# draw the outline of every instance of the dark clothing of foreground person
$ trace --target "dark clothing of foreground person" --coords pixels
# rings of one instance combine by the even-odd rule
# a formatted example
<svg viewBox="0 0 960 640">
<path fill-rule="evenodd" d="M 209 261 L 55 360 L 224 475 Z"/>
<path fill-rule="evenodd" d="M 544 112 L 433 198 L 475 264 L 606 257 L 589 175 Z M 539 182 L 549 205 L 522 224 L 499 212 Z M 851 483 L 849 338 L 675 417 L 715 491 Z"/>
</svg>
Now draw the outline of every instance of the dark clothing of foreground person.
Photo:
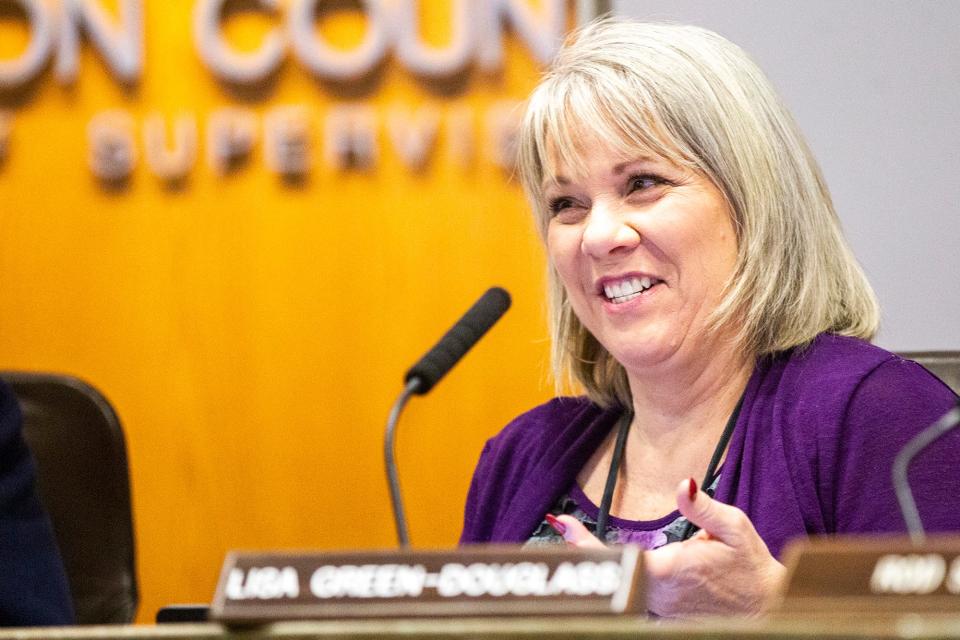
<svg viewBox="0 0 960 640">
<path fill-rule="evenodd" d="M 42 506 L 36 490 L 34 462 L 21 433 L 21 414 L 15 397 L 9 387 L 0 381 L 0 626 L 39 626 L 72 624 L 74 620 L 68 585 L 49 519 Z"/>
</svg>

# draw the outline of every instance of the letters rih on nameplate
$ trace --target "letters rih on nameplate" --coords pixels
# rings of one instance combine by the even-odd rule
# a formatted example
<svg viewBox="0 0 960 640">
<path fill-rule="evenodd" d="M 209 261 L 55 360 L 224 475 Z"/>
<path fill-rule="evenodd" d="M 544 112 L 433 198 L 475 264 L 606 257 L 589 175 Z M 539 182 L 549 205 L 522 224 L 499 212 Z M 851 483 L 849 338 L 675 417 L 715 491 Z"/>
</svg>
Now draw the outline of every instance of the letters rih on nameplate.
<svg viewBox="0 0 960 640">
<path fill-rule="evenodd" d="M 228 552 L 211 609 L 211 617 L 226 623 L 249 624 L 282 620 L 378 617 L 568 615 L 642 613 L 646 612 L 641 550 L 634 546 L 588 551 L 560 548 L 532 548 L 486 546 L 449 551 L 322 553 L 316 552 Z"/>
<path fill-rule="evenodd" d="M 815 611 L 960 612 L 960 536 L 930 536 L 922 545 L 915 545 L 906 537 L 859 537 L 849 536 L 814 539 L 799 542 L 787 550 L 785 558 L 789 574 L 782 610 L 789 612 Z"/>
</svg>

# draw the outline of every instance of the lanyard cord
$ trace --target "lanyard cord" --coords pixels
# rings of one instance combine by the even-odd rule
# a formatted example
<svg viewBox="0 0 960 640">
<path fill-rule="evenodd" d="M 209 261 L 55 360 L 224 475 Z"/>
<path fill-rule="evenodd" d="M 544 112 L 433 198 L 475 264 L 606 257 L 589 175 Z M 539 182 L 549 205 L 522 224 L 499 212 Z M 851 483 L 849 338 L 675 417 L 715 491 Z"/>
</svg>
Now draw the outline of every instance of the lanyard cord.
<svg viewBox="0 0 960 640">
<path fill-rule="evenodd" d="M 595 534 L 603 543 L 609 513 L 623 455 L 628 432 L 633 419 L 633 410 L 625 410 L 621 417 L 619 424 L 619 429 L 600 507 L 597 520 Z"/>
<path fill-rule="evenodd" d="M 745 390 L 737 403 L 725 427 L 712 456 L 703 480 L 701 486 L 705 491 L 710 488 L 716 480 L 717 472 L 717 468 L 729 441 L 739 416 L 745 396 Z M 688 520 L 684 526 L 680 538 L 681 541 L 685 540 L 692 536 L 699 528 L 694 525 Z"/>
<path fill-rule="evenodd" d="M 630 410 L 625 410 L 620 420 L 619 429 L 602 499 L 599 510 L 595 534 L 601 541 L 605 542 L 606 528 L 615 488 L 625 448 L 626 439 L 634 413 Z M 701 486 L 706 490 L 714 483 L 717 473 L 717 468 L 730 440 L 741 410 L 746 392 L 744 391 L 729 418 L 711 457 L 706 473 Z M 681 534 L 680 540 L 686 540 L 698 530 L 688 519 Z"/>
</svg>

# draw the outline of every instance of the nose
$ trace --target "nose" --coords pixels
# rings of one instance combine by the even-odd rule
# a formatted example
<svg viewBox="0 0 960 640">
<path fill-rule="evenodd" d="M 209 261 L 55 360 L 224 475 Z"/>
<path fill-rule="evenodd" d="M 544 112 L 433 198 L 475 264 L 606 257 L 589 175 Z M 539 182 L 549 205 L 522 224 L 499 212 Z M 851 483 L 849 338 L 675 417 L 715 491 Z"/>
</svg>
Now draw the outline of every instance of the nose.
<svg viewBox="0 0 960 640">
<path fill-rule="evenodd" d="M 581 241 L 581 250 L 584 254 L 597 258 L 602 258 L 612 254 L 630 251 L 640 243 L 640 235 L 638 230 L 630 224 L 624 213 L 618 207 L 602 201 L 595 201 L 587 218 Z"/>
</svg>

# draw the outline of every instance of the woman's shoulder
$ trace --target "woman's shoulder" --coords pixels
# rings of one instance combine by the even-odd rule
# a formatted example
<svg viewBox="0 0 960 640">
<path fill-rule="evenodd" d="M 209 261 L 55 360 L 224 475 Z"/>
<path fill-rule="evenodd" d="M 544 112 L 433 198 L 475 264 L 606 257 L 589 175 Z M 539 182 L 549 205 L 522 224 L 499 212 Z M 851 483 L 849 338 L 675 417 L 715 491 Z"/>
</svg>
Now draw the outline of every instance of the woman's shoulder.
<svg viewBox="0 0 960 640">
<path fill-rule="evenodd" d="M 879 437 L 888 439 L 895 432 L 905 437 L 916 432 L 946 412 L 956 401 L 956 394 L 940 380 L 918 364 L 862 340 L 824 333 L 805 347 L 785 352 L 763 363 L 755 377 L 750 404 L 752 410 L 768 424 L 779 425 L 785 442 L 792 442 L 799 448 L 815 450 L 833 449 L 837 442 Z"/>
<path fill-rule="evenodd" d="M 874 433 L 878 429 L 914 432 L 948 410 L 956 400 L 956 394 L 944 383 L 920 365 L 862 340 L 825 333 L 807 345 L 781 354 L 767 363 L 759 378 L 757 386 L 757 403 L 768 406 L 797 428 L 824 437 L 855 424 L 860 433 Z"/>
<path fill-rule="evenodd" d="M 582 396 L 563 396 L 553 398 L 519 415 L 508 423 L 491 441 L 506 441 L 514 445 L 526 441 L 538 442 L 558 436 L 567 431 L 580 429 L 605 413 L 604 409 Z"/>
<path fill-rule="evenodd" d="M 553 399 L 518 416 L 486 443 L 475 471 L 468 496 L 461 542 L 518 541 L 525 539 L 537 519 L 556 497 L 558 491 L 565 489 L 616 420 L 617 411 L 604 409 L 584 398 L 562 397 Z"/>
<path fill-rule="evenodd" d="M 860 340 L 826 334 L 817 338 L 808 348 L 791 355 L 780 383 L 779 404 L 771 404 L 771 415 L 783 415 L 779 435 L 795 459 L 809 459 L 827 531 L 873 532 L 902 530 L 902 520 L 889 475 L 895 456 L 909 441 L 957 405 L 957 396 L 945 383 L 917 363 Z M 914 460 L 910 478 L 924 521 L 931 531 L 956 530 L 956 509 L 960 507 L 960 484 L 954 475 L 942 473 L 960 456 L 960 431 L 939 437 Z"/>
<path fill-rule="evenodd" d="M 937 396 L 949 396 L 953 393 L 942 381 L 918 364 L 863 340 L 834 334 L 822 334 L 808 344 L 777 355 L 769 362 L 768 371 L 800 393 L 820 398 L 845 397 L 875 388 L 908 389 L 914 394 L 925 391 Z"/>
<path fill-rule="evenodd" d="M 897 359 L 896 355 L 862 339 L 834 334 L 826 333 L 818 336 L 809 343 L 790 350 L 779 356 L 791 367 L 803 370 L 815 370 L 823 372 L 835 371 L 848 376 L 863 375 L 885 362 Z"/>
<path fill-rule="evenodd" d="M 546 457 L 563 455 L 568 449 L 578 447 L 586 435 L 602 430 L 609 417 L 617 413 L 602 408 L 584 397 L 556 397 L 519 415 L 511 421 L 499 432 L 488 440 L 484 451 L 485 457 L 497 459 L 498 463 L 513 466 L 525 466 L 542 460 Z"/>
<path fill-rule="evenodd" d="M 749 480 L 781 501 L 785 498 L 769 488 L 775 486 L 790 487 L 801 516 L 799 530 L 825 532 L 848 531 L 899 531 L 903 525 L 888 477 L 894 456 L 908 441 L 946 413 L 957 401 L 956 393 L 918 364 L 856 338 L 825 334 L 806 345 L 761 362 L 751 383 L 743 412 L 748 423 L 739 446 L 752 470 L 764 469 Z M 960 455 L 960 432 L 940 438 L 920 459 L 921 472 L 915 471 L 911 479 L 925 496 L 960 495 L 956 481 L 945 490 L 942 470 Z M 941 531 L 948 525 L 943 508 L 927 505 L 931 525 Z"/>
</svg>

